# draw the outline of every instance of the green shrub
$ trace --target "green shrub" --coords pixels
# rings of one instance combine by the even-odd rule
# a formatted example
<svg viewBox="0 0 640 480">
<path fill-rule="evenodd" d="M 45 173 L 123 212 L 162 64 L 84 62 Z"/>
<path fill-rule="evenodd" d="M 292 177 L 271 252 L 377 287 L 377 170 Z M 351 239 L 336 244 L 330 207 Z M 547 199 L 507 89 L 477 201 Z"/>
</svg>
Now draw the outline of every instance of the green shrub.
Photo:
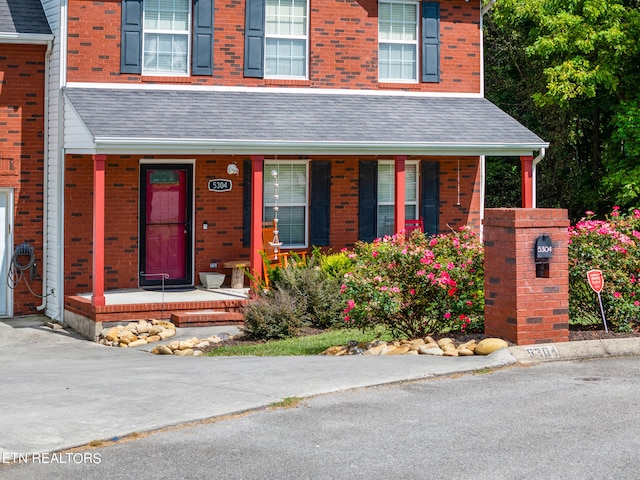
<svg viewBox="0 0 640 480">
<path fill-rule="evenodd" d="M 270 284 L 276 284 L 281 277 L 284 267 L 280 264 L 270 262 L 268 254 L 264 251 L 260 253 L 263 260 L 263 265 L 266 270 L 265 275 L 269 280 Z M 296 252 L 286 252 L 287 262 L 286 262 L 288 266 L 301 267 L 305 266 L 308 260 L 307 257 L 302 257 Z M 258 290 L 263 290 L 268 288 L 262 279 L 258 279 L 250 275 L 251 280 L 258 286 Z"/>
<path fill-rule="evenodd" d="M 602 324 L 596 293 L 587 285 L 587 270 L 596 269 L 603 271 L 604 285 L 601 296 L 607 324 L 617 331 L 629 331 L 640 327 L 640 210 L 635 210 L 629 215 L 621 214 L 618 207 L 614 207 L 612 213 L 603 220 L 594 220 L 592 212 L 588 212 L 586 217 L 569 229 L 569 303 L 570 323 L 575 325 Z"/>
<path fill-rule="evenodd" d="M 250 302 L 244 310 L 245 319 L 243 331 L 248 338 L 265 340 L 289 338 L 299 335 L 302 329 L 308 325 L 306 314 L 306 302 L 287 291 L 276 289 L 262 292 L 260 296 Z"/>
<path fill-rule="evenodd" d="M 377 240 L 372 243 L 359 242 L 348 256 L 356 265 L 346 277 L 340 289 L 346 305 L 344 312 L 344 323 L 363 329 L 384 325 L 396 335 L 412 338 L 455 331 L 469 331 L 473 328 L 482 330 L 482 317 L 484 304 L 483 291 L 483 249 L 475 234 L 466 227 L 459 232 L 433 237 L 427 237 L 419 231 L 414 231 L 408 239 L 403 233 Z"/>
<path fill-rule="evenodd" d="M 346 274 L 352 270 L 354 266 L 354 262 L 349 258 L 346 252 L 323 255 L 321 253 L 319 257 L 321 269 L 330 277 L 337 279 L 341 282 L 345 274 Z"/>
<path fill-rule="evenodd" d="M 261 288 L 255 292 L 256 297 L 245 310 L 245 334 L 251 338 L 267 340 L 271 339 L 292 337 L 300 334 L 303 327 L 310 326 L 325 329 L 338 325 L 342 326 L 341 312 L 344 307 L 340 302 L 340 284 L 338 279 L 331 276 L 319 266 L 322 260 L 322 254 L 315 250 L 313 255 L 305 259 L 295 258 L 289 260 L 287 267 L 271 267 L 269 271 L 270 288 Z"/>
<path fill-rule="evenodd" d="M 305 263 L 290 264 L 285 268 L 281 268 L 277 277 L 272 283 L 273 288 L 287 292 L 292 296 L 299 299 L 305 307 L 304 313 L 311 325 L 320 328 L 329 328 L 341 323 L 341 311 L 343 307 L 339 300 L 340 283 L 337 279 L 329 275 L 317 265 L 321 263 L 322 254 L 317 250 Z"/>
</svg>

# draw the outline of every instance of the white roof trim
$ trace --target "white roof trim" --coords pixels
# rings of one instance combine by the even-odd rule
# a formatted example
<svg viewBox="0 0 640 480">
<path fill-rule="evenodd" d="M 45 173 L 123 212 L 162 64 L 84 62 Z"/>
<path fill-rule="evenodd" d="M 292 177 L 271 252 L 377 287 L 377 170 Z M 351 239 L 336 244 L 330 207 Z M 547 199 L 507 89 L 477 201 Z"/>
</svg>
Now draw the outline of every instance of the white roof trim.
<svg viewBox="0 0 640 480">
<path fill-rule="evenodd" d="M 41 44 L 45 45 L 53 41 L 54 37 L 52 34 L 36 34 L 14 33 L 0 33 L 0 43 L 11 44 Z"/>
<path fill-rule="evenodd" d="M 124 90 L 153 90 L 215 92 L 245 92 L 294 94 L 298 93 L 324 95 L 348 95 L 383 96 L 418 97 L 451 98 L 482 98 L 481 93 L 433 92 L 421 92 L 386 90 L 331 89 L 327 88 L 293 87 L 289 88 L 275 87 L 220 86 L 181 84 L 150 84 L 102 83 L 70 82 L 65 85 L 69 88 Z"/>
<path fill-rule="evenodd" d="M 196 139 L 131 139 L 95 137 L 94 153 L 117 154 L 144 153 L 149 154 L 168 154 L 181 153 L 210 155 L 215 154 L 262 154 L 266 155 L 281 154 L 296 154 L 321 155 L 325 154 L 342 155 L 406 155 L 425 156 L 430 155 L 453 156 L 476 156 L 480 155 L 497 156 L 516 156 L 531 155 L 540 150 L 541 144 L 456 144 L 412 143 L 408 144 L 384 143 L 304 142 L 276 142 L 221 140 L 211 141 Z M 87 153 L 87 149 L 75 149 L 70 145 L 66 153 Z"/>
</svg>

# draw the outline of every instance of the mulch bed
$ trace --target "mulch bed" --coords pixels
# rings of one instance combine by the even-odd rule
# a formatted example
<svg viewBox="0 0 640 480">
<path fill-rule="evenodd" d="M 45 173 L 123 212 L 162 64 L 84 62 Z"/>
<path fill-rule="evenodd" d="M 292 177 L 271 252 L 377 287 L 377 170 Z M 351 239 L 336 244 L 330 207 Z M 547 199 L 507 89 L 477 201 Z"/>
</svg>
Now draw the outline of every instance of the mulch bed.
<svg viewBox="0 0 640 480">
<path fill-rule="evenodd" d="M 569 336 L 570 341 L 594 340 L 627 338 L 632 337 L 640 337 L 640 332 L 613 332 L 611 331 L 607 332 L 601 327 L 589 329 L 584 328 L 578 329 L 570 329 Z"/>
</svg>

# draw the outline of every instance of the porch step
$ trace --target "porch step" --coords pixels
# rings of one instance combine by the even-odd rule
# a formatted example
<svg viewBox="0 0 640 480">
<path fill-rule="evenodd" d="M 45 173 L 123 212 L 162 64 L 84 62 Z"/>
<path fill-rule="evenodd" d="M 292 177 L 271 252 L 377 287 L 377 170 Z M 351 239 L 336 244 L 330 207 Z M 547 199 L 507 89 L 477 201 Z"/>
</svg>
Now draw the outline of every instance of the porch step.
<svg viewBox="0 0 640 480">
<path fill-rule="evenodd" d="M 178 327 L 198 327 L 222 325 L 240 325 L 244 323 L 244 315 L 241 313 L 211 310 L 195 310 L 191 311 L 184 311 L 172 312 L 170 319 Z"/>
</svg>

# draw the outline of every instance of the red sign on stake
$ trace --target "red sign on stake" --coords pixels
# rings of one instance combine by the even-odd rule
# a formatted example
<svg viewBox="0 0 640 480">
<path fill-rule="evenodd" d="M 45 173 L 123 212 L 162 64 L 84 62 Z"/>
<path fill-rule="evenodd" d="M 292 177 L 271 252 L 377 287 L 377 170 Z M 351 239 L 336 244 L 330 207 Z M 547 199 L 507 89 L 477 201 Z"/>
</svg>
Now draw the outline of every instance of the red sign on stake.
<svg viewBox="0 0 640 480">
<path fill-rule="evenodd" d="M 602 271 L 594 269 L 587 272 L 587 279 L 590 286 L 596 293 L 600 293 L 602 291 L 604 283 Z"/>
<path fill-rule="evenodd" d="M 601 270 L 593 269 L 587 272 L 587 279 L 590 286 L 597 294 L 601 313 L 605 330 L 605 332 L 609 332 L 608 331 L 605 314 L 602 303 L 600 292 L 602 291 L 604 283 L 603 275 Z"/>
</svg>

